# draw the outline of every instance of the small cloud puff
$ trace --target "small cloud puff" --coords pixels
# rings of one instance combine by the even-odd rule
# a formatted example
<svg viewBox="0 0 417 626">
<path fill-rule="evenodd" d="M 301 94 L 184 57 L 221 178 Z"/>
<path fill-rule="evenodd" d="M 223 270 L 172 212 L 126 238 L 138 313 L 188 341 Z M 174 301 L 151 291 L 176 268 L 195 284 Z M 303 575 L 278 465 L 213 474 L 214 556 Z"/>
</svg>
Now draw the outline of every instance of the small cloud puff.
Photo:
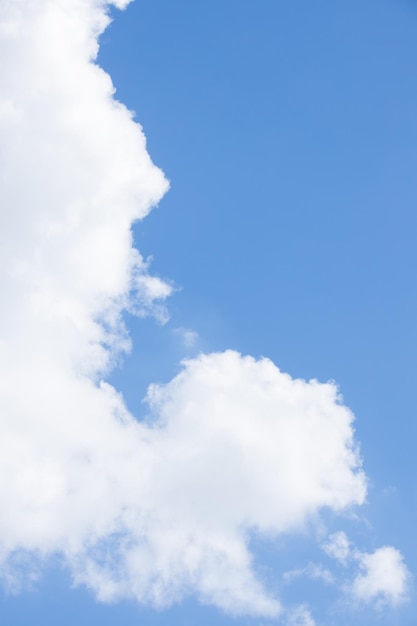
<svg viewBox="0 0 417 626">
<path fill-rule="evenodd" d="M 349 572 L 356 570 L 352 581 L 344 586 L 344 591 L 359 604 L 373 604 L 377 607 L 390 605 L 395 606 L 404 602 L 408 597 L 410 573 L 399 550 L 391 546 L 384 546 L 377 549 L 372 553 L 360 552 L 350 541 L 345 533 L 341 531 L 329 536 L 328 541 L 322 544 L 322 548 L 330 557 L 335 559 L 346 568 L 349 566 Z"/>
<path fill-rule="evenodd" d="M 384 546 L 371 553 L 363 553 L 358 556 L 359 565 L 361 573 L 356 576 L 350 590 L 353 597 L 361 603 L 374 603 L 378 606 L 387 605 L 396 606 L 407 600 L 410 575 L 409 571 L 400 552 L 392 546 Z"/>
<path fill-rule="evenodd" d="M 347 561 L 351 554 L 351 545 L 349 540 L 347 536 L 343 531 L 339 531 L 329 536 L 327 541 L 321 546 L 327 555 L 337 560 L 342 564 L 346 564 Z"/>
<path fill-rule="evenodd" d="M 290 612 L 287 617 L 286 626 L 316 626 L 316 623 L 307 607 L 305 605 L 301 605 L 295 609 Z"/>
<path fill-rule="evenodd" d="M 190 349 L 195 348 L 198 343 L 199 339 L 199 334 L 195 331 L 191 329 L 182 327 L 174 328 L 174 333 L 181 338 L 183 344 L 186 349 Z"/>
</svg>

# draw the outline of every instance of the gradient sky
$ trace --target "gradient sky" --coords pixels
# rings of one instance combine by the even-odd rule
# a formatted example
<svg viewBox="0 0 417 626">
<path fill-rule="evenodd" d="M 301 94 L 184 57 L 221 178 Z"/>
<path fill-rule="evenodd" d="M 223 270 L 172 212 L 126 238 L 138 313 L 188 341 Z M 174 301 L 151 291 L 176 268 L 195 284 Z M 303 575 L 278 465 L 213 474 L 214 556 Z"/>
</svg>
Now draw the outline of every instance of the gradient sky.
<svg viewBox="0 0 417 626">
<path fill-rule="evenodd" d="M 74 588 L 70 574 L 55 555 L 48 560 L 38 581 L 15 595 L 6 589 L 0 597 L 0 622 L 6 626 L 36 625 L 167 626 L 270 626 L 281 623 L 296 626 L 368 626 L 372 624 L 415 625 L 416 604 L 411 576 L 417 569 L 415 530 L 417 522 L 415 389 L 417 338 L 416 247 L 417 87 L 417 6 L 410 0 L 353 0 L 346 2 L 296 0 L 292 2 L 229 0 L 201 3 L 188 0 L 136 0 L 123 11 L 112 9 L 113 24 L 101 35 L 98 62 L 112 77 L 118 99 L 134 112 L 145 133 L 149 155 L 170 181 L 170 190 L 148 217 L 134 226 L 135 243 L 145 258 L 152 257 L 151 272 L 172 284 L 174 292 L 166 301 L 168 322 L 124 314 L 134 347 L 108 376 L 111 383 L 122 393 L 129 409 L 139 420 L 146 414 L 142 400 L 150 383 L 168 383 L 180 370 L 180 360 L 229 349 L 258 358 L 266 357 L 294 378 L 336 381 L 346 405 L 355 413 L 355 431 L 368 483 L 367 502 L 340 515 L 328 510 L 314 515 L 299 534 L 247 537 L 260 576 L 289 610 L 285 618 L 234 616 L 200 601 L 194 594 L 163 611 L 128 600 L 104 605 L 83 587 Z M 332 533 L 344 531 L 360 554 L 370 554 L 382 546 L 394 546 L 403 556 L 410 573 L 406 600 L 394 607 L 378 598 L 362 603 L 345 591 L 356 573 L 333 560 L 320 547 Z M 323 580 L 325 569 L 337 582 Z"/>
</svg>

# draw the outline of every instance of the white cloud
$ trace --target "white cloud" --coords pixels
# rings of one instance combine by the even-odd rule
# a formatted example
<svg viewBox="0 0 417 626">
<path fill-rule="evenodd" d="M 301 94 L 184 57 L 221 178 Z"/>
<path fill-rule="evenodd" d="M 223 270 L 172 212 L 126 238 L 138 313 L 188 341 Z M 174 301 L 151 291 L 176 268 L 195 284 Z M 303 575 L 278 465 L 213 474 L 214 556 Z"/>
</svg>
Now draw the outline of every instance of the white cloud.
<svg viewBox="0 0 417 626">
<path fill-rule="evenodd" d="M 360 462 L 353 446 L 352 415 L 347 408 L 339 404 L 337 390 L 334 385 L 294 380 L 265 358 L 260 361 L 229 351 L 224 353 L 207 355 L 185 362 L 184 370 L 167 385 L 152 386 L 149 391 L 149 402 L 163 429 L 164 437 L 187 438 L 189 444 L 178 454 L 177 446 L 171 447 L 173 439 L 169 439 L 169 449 L 179 456 L 174 463 L 180 483 L 186 482 L 188 491 L 193 481 L 196 488 L 195 498 L 202 498 L 198 508 L 206 522 L 211 516 L 217 522 L 224 513 L 225 521 L 246 520 L 246 524 L 267 532 L 281 532 L 301 526 L 309 514 L 324 506 L 339 510 L 354 503 L 362 503 L 365 492 L 364 477 L 359 468 Z M 205 503 L 207 498 L 198 494 L 201 484 L 213 489 L 223 505 L 213 513 Z M 199 474 L 187 478 L 190 460 L 196 461 Z M 177 491 L 175 507 L 182 506 L 181 493 Z M 216 458 L 212 454 L 206 442 L 215 444 Z M 183 503 L 188 506 L 186 496 Z M 196 456 L 197 451 L 205 452 Z"/>
<path fill-rule="evenodd" d="M 359 564 L 362 571 L 354 580 L 351 588 L 351 592 L 355 599 L 360 602 L 369 603 L 374 602 L 378 605 L 396 605 L 400 604 L 406 600 L 408 595 L 408 587 L 410 575 L 403 558 L 402 554 L 396 549 L 390 546 L 384 546 L 369 554 L 363 553 L 358 556 Z"/>
<path fill-rule="evenodd" d="M 199 339 L 199 334 L 194 330 L 187 328 L 179 327 L 174 330 L 175 334 L 181 337 L 184 347 L 188 349 L 195 348 L 198 343 Z"/>
<path fill-rule="evenodd" d="M 352 550 L 350 542 L 347 536 L 343 531 L 339 531 L 329 536 L 328 539 L 322 546 L 324 550 L 330 557 L 334 558 L 340 562 L 340 563 L 345 564 L 351 555 L 351 550 Z"/>
<path fill-rule="evenodd" d="M 350 566 L 350 573 L 355 572 L 350 583 L 344 585 L 344 591 L 360 603 L 372 603 L 377 606 L 386 605 L 394 606 L 400 604 L 406 600 L 408 596 L 410 573 L 404 561 L 402 554 L 395 548 L 391 546 L 384 546 L 377 549 L 372 553 L 361 552 L 350 541 L 345 533 L 341 531 L 330 535 L 327 541 L 321 546 L 328 555 L 337 560 L 344 566 Z"/>
<path fill-rule="evenodd" d="M 129 349 L 129 339 L 121 321 L 122 311 L 151 312 L 164 321 L 165 310 L 157 306 L 173 288 L 149 274 L 148 265 L 132 247 L 131 224 L 144 217 L 168 188 L 163 175 L 149 160 L 144 135 L 127 110 L 113 98 L 111 79 L 95 65 L 98 36 L 108 23 L 105 0 L 16 0 L 0 4 L 0 207 L 0 285 L 2 296 L 0 315 L 0 556 L 9 581 L 26 570 L 17 555 L 46 556 L 59 553 L 77 581 L 91 587 L 104 601 L 126 597 L 164 606 L 190 592 L 231 612 L 271 616 L 279 614 L 281 605 L 260 580 L 248 546 L 248 533 L 254 531 L 270 535 L 297 531 L 324 507 L 339 511 L 364 501 L 366 486 L 353 436 L 352 414 L 342 405 L 335 385 L 292 379 L 265 359 L 259 361 L 231 352 L 201 356 L 187 362 L 172 382 L 149 389 L 149 421 L 140 423 L 129 414 L 116 390 L 103 381 L 118 352 Z M 296 623 L 313 624 L 306 609 Z M 112 2 L 121 8 L 129 2 Z"/>
<path fill-rule="evenodd" d="M 302 605 L 293 610 L 289 615 L 287 622 L 287 626 L 316 626 L 316 623 L 307 607 Z"/>
<path fill-rule="evenodd" d="M 9 518 L 0 529 L 9 546 L 64 553 L 76 580 L 92 587 L 103 600 L 135 596 L 139 601 L 165 605 L 192 589 L 206 602 L 212 602 L 229 611 L 252 614 L 273 615 L 279 611 L 279 603 L 265 591 L 256 576 L 247 544 L 248 529 L 269 533 L 296 531 L 309 516 L 325 505 L 337 510 L 363 500 L 364 491 L 363 477 L 358 468 L 358 460 L 352 449 L 351 413 L 337 402 L 337 391 L 333 386 L 291 379 L 266 360 L 259 361 L 230 352 L 199 357 L 186 363 L 182 372 L 166 386 L 152 386 L 148 397 L 152 410 L 148 426 L 131 420 L 110 386 L 94 387 L 84 380 L 71 380 L 49 377 L 52 398 L 40 388 L 44 373 L 34 380 L 24 404 L 18 410 L 31 432 L 8 437 L 9 465 L 1 475 L 8 476 L 21 460 L 16 482 L 0 490 Z M 66 397 L 65 407 L 61 407 L 61 397 Z"/>
<path fill-rule="evenodd" d="M 310 562 L 303 568 L 291 570 L 284 573 L 283 578 L 285 582 L 290 583 L 295 580 L 301 577 L 306 577 L 313 580 L 317 580 L 321 581 L 326 584 L 332 584 L 335 582 L 333 574 L 326 568 L 319 564 L 312 563 Z"/>
<path fill-rule="evenodd" d="M 160 171 L 153 166 L 146 151 L 144 135 L 125 107 L 114 100 L 111 80 L 93 61 L 97 52 L 97 35 L 107 24 L 104 2 L 68 0 L 17 0 L 0 6 L 1 99 L 0 114 L 1 219 L 2 244 L 0 253 L 2 297 L 1 321 L 4 334 L 4 358 L 12 361 L 17 347 L 46 355 L 51 351 L 83 363 L 86 372 L 106 368 L 110 354 L 99 346 L 105 341 L 120 346 L 120 312 L 126 305 L 135 306 L 128 294 L 137 289 L 141 312 L 152 303 L 152 298 L 164 298 L 169 291 L 149 277 L 147 266 L 132 246 L 131 223 L 143 217 L 165 192 L 167 185 Z"/>
</svg>

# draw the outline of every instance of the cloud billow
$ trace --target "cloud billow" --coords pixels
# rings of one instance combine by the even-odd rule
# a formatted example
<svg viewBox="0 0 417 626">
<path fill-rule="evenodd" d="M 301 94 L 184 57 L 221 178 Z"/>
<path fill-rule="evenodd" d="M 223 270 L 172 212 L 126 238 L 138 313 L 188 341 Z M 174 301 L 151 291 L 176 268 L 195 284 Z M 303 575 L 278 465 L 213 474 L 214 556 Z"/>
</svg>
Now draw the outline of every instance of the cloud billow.
<svg viewBox="0 0 417 626">
<path fill-rule="evenodd" d="M 164 318 L 163 300 L 171 293 L 170 285 L 149 273 L 149 267 L 132 243 L 132 222 L 143 218 L 167 191 L 168 183 L 148 157 L 143 131 L 123 105 L 116 101 L 110 77 L 95 64 L 99 36 L 108 24 L 108 3 L 91 0 L 14 0 L 0 6 L 0 147 L 1 205 L 0 286 L 2 293 L 0 348 L 0 549 L 4 577 L 9 580 L 14 555 L 24 550 L 40 558 L 60 554 L 77 583 L 88 585 L 103 601 L 132 597 L 143 603 L 165 606 L 191 593 L 230 612 L 272 616 L 280 614 L 280 602 L 257 578 L 247 539 L 250 530 L 270 536 L 297 531 L 325 506 L 337 512 L 364 502 L 366 485 L 352 427 L 353 415 L 341 402 L 335 385 L 291 379 L 267 359 L 255 360 L 232 351 L 201 356 L 184 363 L 181 372 L 168 384 L 151 386 L 148 393 L 149 420 L 139 423 L 127 410 L 121 396 L 105 380 L 118 354 L 129 349 L 130 341 L 122 319 L 125 309 Z M 128 1 L 112 2 L 123 9 Z"/>
</svg>

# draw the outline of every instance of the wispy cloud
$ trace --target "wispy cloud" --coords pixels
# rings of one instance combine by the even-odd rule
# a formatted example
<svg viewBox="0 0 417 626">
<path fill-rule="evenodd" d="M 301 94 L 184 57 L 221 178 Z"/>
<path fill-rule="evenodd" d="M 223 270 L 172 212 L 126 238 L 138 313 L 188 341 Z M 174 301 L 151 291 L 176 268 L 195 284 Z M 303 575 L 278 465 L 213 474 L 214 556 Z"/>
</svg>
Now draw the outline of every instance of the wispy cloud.
<svg viewBox="0 0 417 626">
<path fill-rule="evenodd" d="M 191 349 L 197 346 L 199 340 L 199 336 L 197 332 L 191 329 L 182 327 L 179 327 L 174 330 L 174 333 L 182 339 L 183 344 L 186 349 Z"/>
<path fill-rule="evenodd" d="M 283 577 L 284 581 L 289 583 L 301 577 L 306 577 L 313 580 L 317 580 L 322 582 L 326 584 L 333 584 L 335 581 L 333 574 L 329 570 L 325 568 L 321 565 L 310 562 L 305 567 L 288 571 L 284 573 Z"/>
<path fill-rule="evenodd" d="M 316 626 L 316 623 L 307 607 L 302 605 L 289 612 L 287 622 L 287 626 Z"/>
</svg>

